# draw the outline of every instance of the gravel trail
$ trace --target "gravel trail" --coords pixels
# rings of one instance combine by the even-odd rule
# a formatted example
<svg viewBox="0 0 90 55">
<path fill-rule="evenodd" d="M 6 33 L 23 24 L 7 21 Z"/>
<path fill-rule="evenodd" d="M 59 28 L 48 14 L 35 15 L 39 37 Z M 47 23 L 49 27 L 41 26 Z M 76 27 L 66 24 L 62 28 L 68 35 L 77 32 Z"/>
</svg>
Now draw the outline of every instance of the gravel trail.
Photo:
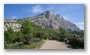
<svg viewBox="0 0 90 55">
<path fill-rule="evenodd" d="M 67 47 L 69 45 L 62 42 L 59 42 L 55 40 L 45 40 L 45 41 L 42 45 L 40 49 L 71 49 Z"/>
</svg>

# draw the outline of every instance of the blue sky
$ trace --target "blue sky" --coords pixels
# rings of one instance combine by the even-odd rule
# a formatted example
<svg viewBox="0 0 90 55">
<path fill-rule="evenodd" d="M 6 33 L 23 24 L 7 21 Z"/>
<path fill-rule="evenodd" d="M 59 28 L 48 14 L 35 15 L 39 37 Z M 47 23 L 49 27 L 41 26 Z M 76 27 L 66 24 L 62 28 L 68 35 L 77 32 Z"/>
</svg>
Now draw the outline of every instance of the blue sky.
<svg viewBox="0 0 90 55">
<path fill-rule="evenodd" d="M 61 15 L 63 17 L 64 17 L 65 20 L 68 20 L 77 25 L 80 29 L 84 30 L 84 5 L 82 4 L 4 4 L 4 18 L 12 19 L 17 18 L 22 18 L 27 17 L 34 16 L 43 12 L 46 10 L 51 10 L 55 13 L 57 13 Z"/>
</svg>

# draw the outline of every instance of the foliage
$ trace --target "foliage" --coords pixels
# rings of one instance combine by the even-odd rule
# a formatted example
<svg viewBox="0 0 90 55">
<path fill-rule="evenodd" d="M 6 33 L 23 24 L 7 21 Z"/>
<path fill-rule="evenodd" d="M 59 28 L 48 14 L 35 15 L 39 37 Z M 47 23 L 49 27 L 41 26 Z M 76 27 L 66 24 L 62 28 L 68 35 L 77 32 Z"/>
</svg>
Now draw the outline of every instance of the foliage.
<svg viewBox="0 0 90 55">
<path fill-rule="evenodd" d="M 68 39 L 67 43 L 71 45 L 73 49 L 74 48 L 84 48 L 84 31 L 79 32 L 73 31 L 74 32 L 69 32 L 69 31 L 61 27 L 60 26 L 59 30 L 55 31 L 57 30 L 53 30 L 46 28 L 42 28 L 41 26 L 35 25 L 35 24 L 30 22 L 30 21 L 26 19 L 27 20 L 25 20 L 19 24 L 21 24 L 21 29 L 20 27 L 21 30 L 17 32 L 14 32 L 12 28 L 10 26 L 7 31 L 4 31 L 4 47 L 8 49 L 13 49 L 11 48 L 16 49 L 14 48 L 19 49 L 20 48 L 21 49 L 36 48 L 38 47 L 38 49 L 43 42 L 42 40 L 46 40 L 47 39 L 51 40 L 64 41 L 65 38 L 69 38 Z"/>
<path fill-rule="evenodd" d="M 26 35 L 27 34 L 32 34 L 32 29 L 33 29 L 31 25 L 29 20 L 26 20 L 22 22 L 22 24 L 21 29 L 22 33 Z"/>
<path fill-rule="evenodd" d="M 23 35 L 21 31 L 17 31 L 19 32 L 15 32 L 16 35 L 13 41 L 13 43 L 18 42 L 22 42 L 23 40 Z"/>
<path fill-rule="evenodd" d="M 4 34 L 5 36 L 4 37 L 5 43 L 9 44 L 12 43 L 13 39 L 14 41 L 15 35 L 13 30 L 10 26 L 7 31 L 6 30 Z"/>
<path fill-rule="evenodd" d="M 68 36 L 69 42 L 70 40 L 69 44 L 74 48 L 84 48 L 84 36 L 78 35 L 80 34 L 71 34 Z"/>
<path fill-rule="evenodd" d="M 36 47 L 37 45 L 36 43 L 39 43 L 40 41 L 43 41 L 39 39 L 39 37 L 36 37 L 36 33 L 35 30 L 33 30 L 33 28 L 31 24 L 30 21 L 27 20 L 25 20 L 23 22 L 21 22 L 21 28 L 20 28 L 21 30 L 17 32 L 14 32 L 13 29 L 10 26 L 7 31 L 4 31 L 5 33 L 4 33 L 4 39 L 5 39 L 5 41 L 4 44 L 5 46 L 4 47 L 8 49 L 9 48 L 10 50 L 12 47 L 13 49 L 16 48 L 17 49 L 17 48 L 24 48 L 23 46 L 25 45 L 30 45 L 31 46 L 34 43 L 35 44 L 34 46 Z M 35 43 L 35 42 L 37 42 Z M 35 32 L 35 33 L 34 32 Z M 35 45 L 36 45 L 36 46 Z M 32 48 L 32 47 L 31 47 Z"/>
</svg>

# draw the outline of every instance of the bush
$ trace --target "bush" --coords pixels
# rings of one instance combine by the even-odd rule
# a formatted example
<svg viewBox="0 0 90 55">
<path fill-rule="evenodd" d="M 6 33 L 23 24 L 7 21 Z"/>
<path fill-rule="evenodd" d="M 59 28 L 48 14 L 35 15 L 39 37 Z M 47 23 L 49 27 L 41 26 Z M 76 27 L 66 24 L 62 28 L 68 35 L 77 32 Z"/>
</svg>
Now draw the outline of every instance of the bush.
<svg viewBox="0 0 90 55">
<path fill-rule="evenodd" d="M 17 32 L 14 32 L 11 27 L 7 29 L 9 30 L 5 31 L 4 32 L 4 38 L 5 42 L 4 40 L 5 48 L 28 48 L 26 49 L 31 48 L 36 48 L 36 47 L 41 45 L 39 44 L 41 44 L 43 39 L 55 40 L 60 41 L 64 41 L 65 38 L 68 38 L 67 43 L 69 44 L 74 48 L 84 48 L 84 34 L 83 36 L 84 31 L 78 32 L 73 31 L 75 32 L 69 32 L 65 29 L 61 27 L 60 26 L 59 30 L 52 30 L 47 28 L 43 28 L 40 26 L 36 25 L 32 23 L 28 20 L 27 19 L 20 23 L 21 25 L 21 30 Z M 22 43 L 24 44 L 19 44 Z"/>
<path fill-rule="evenodd" d="M 74 48 L 84 48 L 84 41 L 83 37 L 79 37 L 81 36 L 76 34 L 71 34 L 69 38 L 68 36 L 69 42 L 70 40 L 69 44 Z"/>
<path fill-rule="evenodd" d="M 9 44 L 12 43 L 13 39 L 14 41 L 15 35 L 13 30 L 10 26 L 7 30 L 8 31 L 5 31 L 4 35 L 4 39 L 5 43 Z"/>
</svg>

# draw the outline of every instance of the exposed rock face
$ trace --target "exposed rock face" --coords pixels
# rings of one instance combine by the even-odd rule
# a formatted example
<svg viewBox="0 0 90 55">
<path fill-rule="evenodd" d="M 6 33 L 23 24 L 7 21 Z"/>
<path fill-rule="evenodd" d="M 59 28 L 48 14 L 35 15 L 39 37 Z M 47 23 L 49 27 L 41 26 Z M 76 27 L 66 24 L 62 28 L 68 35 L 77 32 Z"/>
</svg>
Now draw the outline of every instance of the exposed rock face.
<svg viewBox="0 0 90 55">
<path fill-rule="evenodd" d="M 21 25 L 17 23 L 6 23 L 4 26 L 4 31 L 7 31 L 7 28 L 10 27 L 15 31 L 13 32 L 17 31 L 21 31 L 20 30 Z"/>
<path fill-rule="evenodd" d="M 29 20 L 34 23 L 38 25 L 42 26 L 46 28 L 54 29 L 55 30 L 59 28 L 60 27 L 62 27 L 68 30 L 73 31 L 80 31 L 80 29 L 74 24 L 69 21 L 65 20 L 63 17 L 58 14 L 56 14 L 51 11 L 48 10 L 44 12 L 43 13 L 36 16 L 30 17 Z"/>
<path fill-rule="evenodd" d="M 62 27 L 68 30 L 73 31 L 80 31 L 80 29 L 74 24 L 69 21 L 65 20 L 63 17 L 58 14 L 56 14 L 49 10 L 46 11 L 36 16 L 26 18 L 28 19 L 32 22 L 43 27 L 43 28 L 47 28 L 56 30 L 60 27 Z M 25 19 L 17 19 L 17 21 L 21 21 Z"/>
</svg>

